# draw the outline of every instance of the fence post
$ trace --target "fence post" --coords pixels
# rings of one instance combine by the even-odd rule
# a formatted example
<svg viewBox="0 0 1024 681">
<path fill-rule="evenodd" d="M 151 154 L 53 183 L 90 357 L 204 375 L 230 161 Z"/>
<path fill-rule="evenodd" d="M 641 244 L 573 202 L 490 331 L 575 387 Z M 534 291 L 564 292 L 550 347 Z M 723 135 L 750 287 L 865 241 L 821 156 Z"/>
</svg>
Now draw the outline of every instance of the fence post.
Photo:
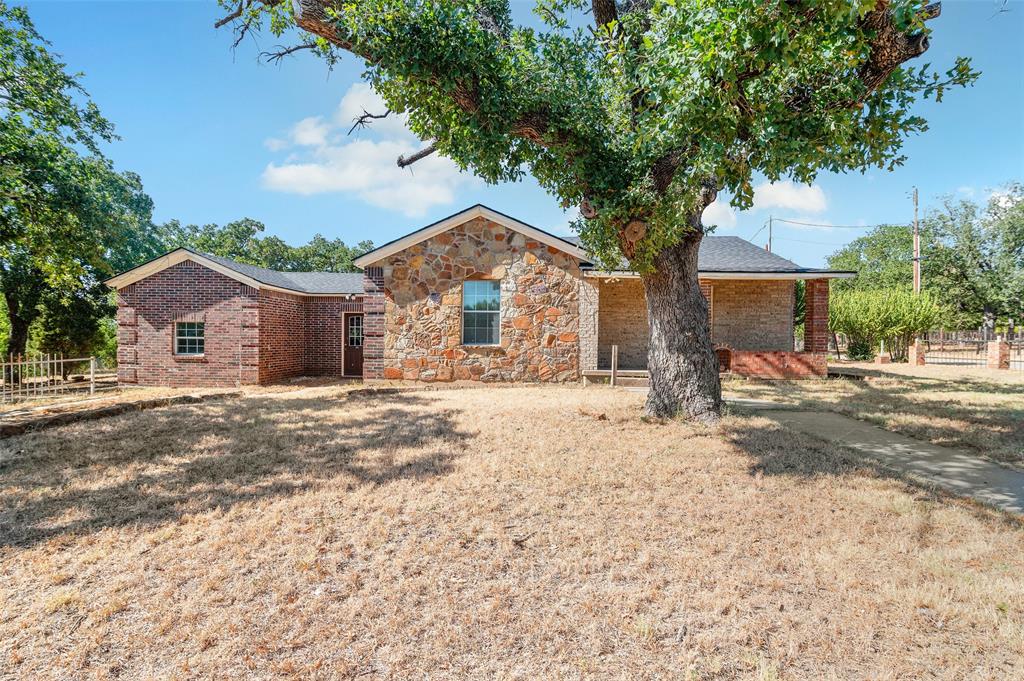
<svg viewBox="0 0 1024 681">
<path fill-rule="evenodd" d="M 611 364 L 610 385 L 615 386 L 617 382 L 618 362 L 618 345 L 612 345 L 611 356 Z"/>
<path fill-rule="evenodd" d="M 987 351 L 986 364 L 988 368 L 997 369 L 1009 369 L 1010 365 L 1010 345 L 1006 341 L 996 340 L 987 342 Z"/>
<path fill-rule="evenodd" d="M 90 357 L 90 395 L 93 395 L 95 392 L 95 381 L 96 357 Z"/>
</svg>

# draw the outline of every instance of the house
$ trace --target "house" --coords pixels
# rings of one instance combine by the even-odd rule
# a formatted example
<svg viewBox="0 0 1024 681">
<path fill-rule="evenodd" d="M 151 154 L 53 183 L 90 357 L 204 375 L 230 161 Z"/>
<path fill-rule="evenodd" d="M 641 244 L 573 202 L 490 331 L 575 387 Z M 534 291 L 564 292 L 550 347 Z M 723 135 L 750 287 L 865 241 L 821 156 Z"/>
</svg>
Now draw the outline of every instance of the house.
<svg viewBox="0 0 1024 681">
<path fill-rule="evenodd" d="M 595 266 L 576 238 L 558 237 L 479 204 L 375 249 L 355 260 L 363 273 L 278 272 L 180 248 L 107 281 L 118 292 L 118 379 L 125 384 L 181 386 L 227 386 L 270 383 L 297 376 L 320 375 L 423 381 L 567 382 L 608 372 L 613 345 L 618 347 L 618 364 L 622 369 L 645 370 L 648 329 L 642 281 L 630 271 L 605 271 Z M 828 281 L 852 273 L 800 267 L 735 236 L 706 236 L 699 251 L 699 282 L 709 302 L 712 336 L 724 369 L 750 376 L 795 377 L 824 375 L 828 335 Z M 794 352 L 793 315 L 795 280 L 807 281 L 804 352 Z"/>
</svg>

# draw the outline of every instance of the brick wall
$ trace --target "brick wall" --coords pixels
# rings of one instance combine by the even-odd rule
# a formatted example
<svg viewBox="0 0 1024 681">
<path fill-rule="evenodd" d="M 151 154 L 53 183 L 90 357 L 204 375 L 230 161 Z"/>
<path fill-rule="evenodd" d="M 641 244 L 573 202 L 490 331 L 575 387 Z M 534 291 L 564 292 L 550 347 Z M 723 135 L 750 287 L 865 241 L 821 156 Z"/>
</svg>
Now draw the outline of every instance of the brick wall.
<svg viewBox="0 0 1024 681">
<path fill-rule="evenodd" d="M 760 280 L 712 280 L 712 336 L 716 345 L 724 345 L 737 350 L 755 350 L 792 351 L 794 347 L 793 330 L 794 281 Z"/>
<path fill-rule="evenodd" d="M 385 292 L 383 267 L 367 267 L 364 271 L 364 296 L 363 300 L 364 320 L 363 373 L 364 379 L 384 379 L 384 344 L 385 322 Z"/>
<path fill-rule="evenodd" d="M 259 383 L 268 383 L 303 375 L 305 367 L 305 341 L 304 336 L 305 314 L 305 300 L 302 296 L 264 289 L 259 292 Z"/>
<path fill-rule="evenodd" d="M 829 321 L 829 281 L 825 279 L 806 280 L 805 300 L 804 350 L 808 352 L 821 353 L 827 353 L 828 349 L 829 335 L 828 327 Z"/>
<path fill-rule="evenodd" d="M 731 364 L 730 369 L 733 373 L 750 377 L 781 379 L 795 379 L 827 376 L 827 366 L 826 355 L 822 353 L 734 351 L 731 354 Z"/>
<path fill-rule="evenodd" d="M 352 301 L 338 297 L 306 297 L 304 310 L 305 374 L 311 375 L 343 376 L 344 323 L 343 316 L 345 311 L 362 311 L 361 301 Z"/>
<path fill-rule="evenodd" d="M 176 387 L 207 386 L 233 386 L 255 382 L 259 379 L 258 356 L 258 325 L 259 303 L 257 290 L 189 261 L 177 264 L 120 290 L 118 294 L 119 380 L 127 384 L 156 385 Z M 174 350 L 174 330 L 176 321 L 202 321 L 205 325 L 205 354 L 201 357 L 175 355 Z"/>
<path fill-rule="evenodd" d="M 794 285 L 793 281 L 713 280 L 700 280 L 701 293 L 710 298 L 713 342 L 735 349 L 787 351 L 793 350 L 793 323 Z M 646 368 L 649 331 L 643 285 L 638 278 L 602 280 L 599 287 L 599 318 L 598 345 L 599 367 L 610 367 L 611 345 L 619 345 L 619 364 L 622 369 Z"/>
<path fill-rule="evenodd" d="M 611 345 L 619 345 L 619 367 L 625 369 L 646 369 L 649 338 L 649 329 L 643 284 L 639 278 L 624 278 L 615 280 L 601 280 L 599 291 L 598 367 L 611 368 Z"/>
</svg>

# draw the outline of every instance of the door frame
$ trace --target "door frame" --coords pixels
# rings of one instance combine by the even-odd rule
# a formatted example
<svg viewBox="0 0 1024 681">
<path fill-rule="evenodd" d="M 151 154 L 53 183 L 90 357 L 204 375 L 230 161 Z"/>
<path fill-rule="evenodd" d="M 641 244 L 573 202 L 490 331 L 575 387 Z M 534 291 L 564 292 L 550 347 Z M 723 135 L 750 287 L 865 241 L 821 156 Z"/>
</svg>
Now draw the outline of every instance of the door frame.
<svg viewBox="0 0 1024 681">
<path fill-rule="evenodd" d="M 348 321 L 350 317 L 357 316 L 363 317 L 364 331 L 363 340 L 363 344 L 360 348 L 362 351 L 365 347 L 365 316 L 363 311 L 353 311 L 349 312 L 343 312 L 342 337 L 342 378 L 362 378 L 363 374 L 362 370 L 359 374 L 350 374 L 346 373 L 346 365 L 348 342 Z"/>
</svg>

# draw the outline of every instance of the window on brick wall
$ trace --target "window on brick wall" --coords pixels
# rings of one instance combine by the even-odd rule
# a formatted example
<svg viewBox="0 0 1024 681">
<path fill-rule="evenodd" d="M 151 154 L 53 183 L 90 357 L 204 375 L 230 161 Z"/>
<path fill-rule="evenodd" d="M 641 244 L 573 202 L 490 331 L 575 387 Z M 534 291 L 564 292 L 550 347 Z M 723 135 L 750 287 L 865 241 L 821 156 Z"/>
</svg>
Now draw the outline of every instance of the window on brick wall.
<svg viewBox="0 0 1024 681">
<path fill-rule="evenodd" d="M 463 319 L 462 342 L 466 345 L 498 345 L 500 341 L 500 281 L 465 281 L 463 287 Z"/>
<path fill-rule="evenodd" d="M 205 326 L 204 322 L 177 322 L 175 325 L 175 353 L 181 355 L 199 355 L 204 354 L 205 348 Z"/>
</svg>

